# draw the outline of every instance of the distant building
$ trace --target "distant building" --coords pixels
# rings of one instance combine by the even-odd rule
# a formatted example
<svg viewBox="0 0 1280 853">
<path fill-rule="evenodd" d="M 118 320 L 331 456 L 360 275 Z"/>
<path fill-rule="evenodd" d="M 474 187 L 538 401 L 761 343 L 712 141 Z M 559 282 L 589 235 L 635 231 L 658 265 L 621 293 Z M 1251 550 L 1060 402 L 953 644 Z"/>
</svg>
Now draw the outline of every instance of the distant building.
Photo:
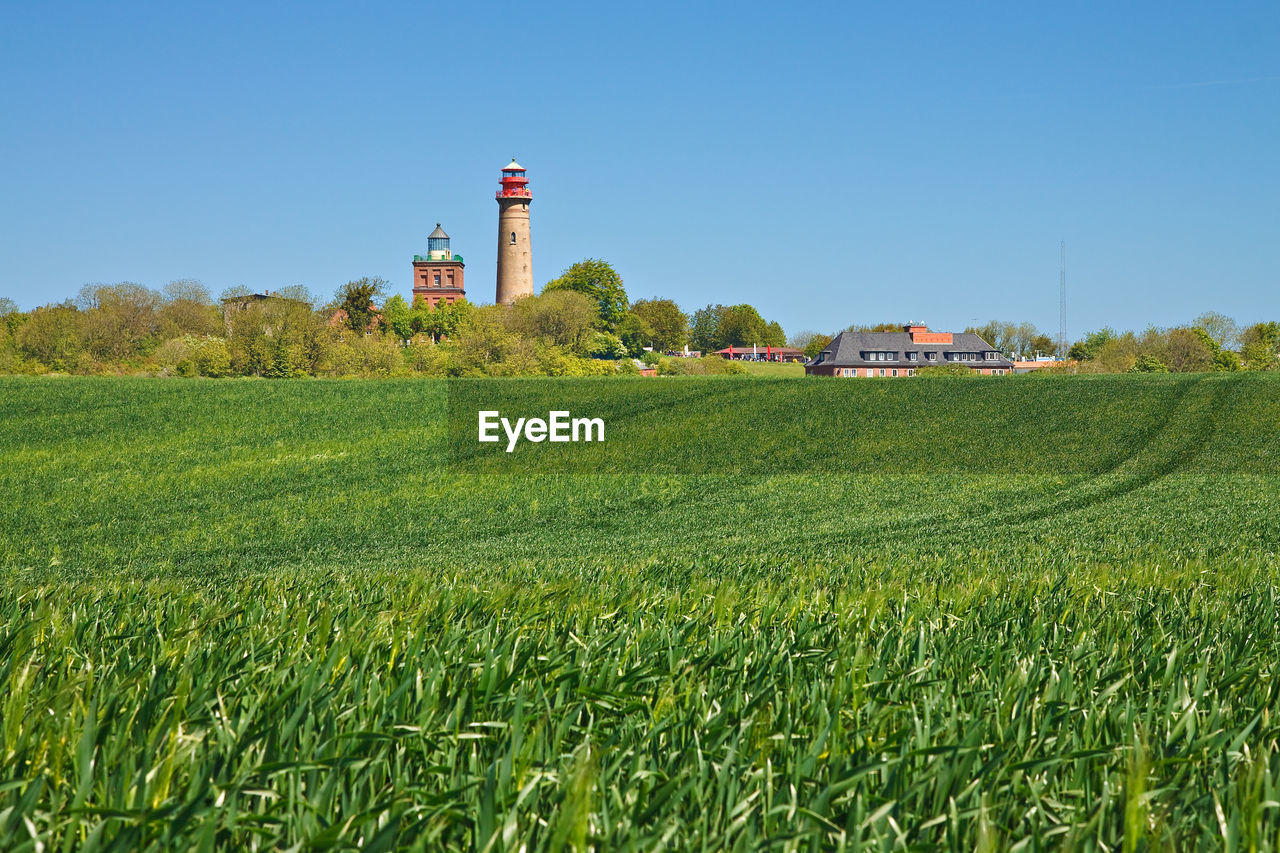
<svg viewBox="0 0 1280 853">
<path fill-rule="evenodd" d="M 1015 374 L 1025 374 L 1048 367 L 1061 368 L 1065 366 L 1073 367 L 1077 364 L 1074 360 L 1068 361 L 1059 360 L 1051 356 L 1043 356 L 1030 360 L 1016 360 L 1012 362 Z"/>
<path fill-rule="evenodd" d="M 716 351 L 724 359 L 779 362 L 801 362 L 806 359 L 802 350 L 788 347 L 732 346 Z"/>
<path fill-rule="evenodd" d="M 850 377 L 894 377 L 913 376 L 920 368 L 953 365 L 959 365 L 983 375 L 1003 375 L 1013 372 L 1013 363 L 975 333 L 932 332 L 925 325 L 905 325 L 903 332 L 842 332 L 821 352 L 805 365 L 806 375 Z"/>
<path fill-rule="evenodd" d="M 378 330 L 382 322 L 382 311 L 378 306 L 370 304 L 370 318 L 364 331 L 366 336 L 371 336 Z M 330 316 L 328 322 L 330 328 L 339 328 L 348 326 L 349 314 L 344 308 L 337 308 Z"/>
<path fill-rule="evenodd" d="M 465 298 L 463 257 L 451 252 L 449 236 L 437 222 L 435 230 L 428 236 L 428 250 L 425 256 L 415 255 L 413 261 L 413 301 L 423 300 L 433 309 L 440 301 L 448 304 Z"/>
<path fill-rule="evenodd" d="M 221 300 L 223 321 L 229 335 L 231 330 L 233 317 L 255 305 L 277 303 L 289 303 L 304 304 L 298 300 L 273 294 L 270 290 L 266 290 L 262 293 L 252 293 L 226 297 Z"/>
</svg>

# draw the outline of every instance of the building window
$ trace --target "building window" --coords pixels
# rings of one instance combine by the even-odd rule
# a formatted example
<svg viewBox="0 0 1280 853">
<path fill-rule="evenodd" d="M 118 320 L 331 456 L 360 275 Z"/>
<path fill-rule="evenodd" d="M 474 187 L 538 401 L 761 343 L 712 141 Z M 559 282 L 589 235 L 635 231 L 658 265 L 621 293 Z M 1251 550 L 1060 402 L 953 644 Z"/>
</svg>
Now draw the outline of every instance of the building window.
<svg viewBox="0 0 1280 853">
<path fill-rule="evenodd" d="M 439 273 L 434 273 L 434 286 L 440 286 L 441 278 Z"/>
<path fill-rule="evenodd" d="M 516 232 L 510 232 L 510 237 L 509 241 L 510 245 L 516 245 Z"/>
<path fill-rule="evenodd" d="M 880 367 L 879 372 L 879 376 L 884 378 L 885 374 L 885 369 Z"/>
<path fill-rule="evenodd" d="M 898 375 L 898 370 L 894 368 L 891 372 L 892 377 L 897 377 Z"/>
<path fill-rule="evenodd" d="M 928 352 L 926 355 L 928 361 L 937 361 L 937 352 Z"/>
<path fill-rule="evenodd" d="M 918 352 L 909 352 L 907 355 L 907 360 L 913 362 L 918 361 Z"/>
<path fill-rule="evenodd" d="M 997 353 L 993 351 L 989 351 L 984 354 L 987 360 L 995 360 L 997 356 Z"/>
</svg>

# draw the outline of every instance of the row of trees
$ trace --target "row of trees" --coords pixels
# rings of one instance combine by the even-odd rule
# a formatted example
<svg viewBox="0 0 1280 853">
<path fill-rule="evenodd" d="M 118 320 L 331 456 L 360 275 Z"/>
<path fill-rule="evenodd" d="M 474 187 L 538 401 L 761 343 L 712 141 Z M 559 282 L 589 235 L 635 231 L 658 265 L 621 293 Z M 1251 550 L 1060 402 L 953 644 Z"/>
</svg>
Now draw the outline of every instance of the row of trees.
<svg viewBox="0 0 1280 853">
<path fill-rule="evenodd" d="M 474 306 L 464 301 L 434 308 L 387 293 L 387 282 L 369 277 L 342 285 L 332 300 L 322 302 L 298 286 L 261 298 L 235 288 L 216 301 L 200 282 L 174 281 L 158 292 L 132 283 L 84 286 L 76 299 L 22 313 L 12 301 L 0 299 L 0 372 L 154 372 L 213 376 L 384 375 L 413 372 L 431 375 L 558 375 L 633 371 L 632 357 L 656 363 L 656 354 L 690 347 L 708 354 L 728 346 L 796 346 L 812 358 L 831 342 L 833 336 L 804 331 L 787 340 L 779 323 L 765 320 L 752 305 L 708 305 L 687 315 L 673 300 L 654 298 L 630 302 L 619 274 L 605 261 L 589 258 L 570 267 L 544 287 L 542 294 L 507 306 Z M 1104 327 L 1070 346 L 1071 370 L 1090 372 L 1141 372 L 1280 369 L 1280 322 L 1260 323 L 1242 328 L 1227 316 L 1209 313 L 1184 326 L 1123 333 Z M 1055 351 L 1054 340 L 1031 324 L 994 321 L 971 329 L 1011 358 L 1030 358 Z M 666 371 L 719 371 L 719 364 L 696 365 L 682 360 L 662 365 Z M 859 331 L 898 331 L 900 323 L 848 327 Z"/>
<path fill-rule="evenodd" d="M 1149 327 L 1141 333 L 1104 328 L 1089 334 L 1069 347 L 1065 368 L 1077 372 L 1104 373 L 1141 372 L 1190 372 L 1280 369 L 1280 322 L 1267 322 L 1241 327 L 1231 317 L 1211 312 L 1197 317 L 1191 324 L 1169 328 Z M 1011 359 L 1029 359 L 1056 354 L 1057 346 L 1053 338 L 1030 323 L 993 321 L 984 325 L 969 327 L 964 331 L 975 333 Z M 813 358 L 833 340 L 832 335 L 803 331 L 792 337 L 790 345 L 803 349 L 807 357 Z M 849 326 L 850 331 L 902 331 L 902 323 Z"/>
<path fill-rule="evenodd" d="M 475 306 L 465 301 L 431 308 L 425 302 L 411 304 L 379 278 L 365 278 L 343 284 L 332 299 L 322 302 L 300 287 L 282 289 L 264 298 L 237 287 L 215 299 L 199 281 L 174 281 L 159 292 L 131 283 L 85 286 L 76 299 L 22 313 L 11 301 L 0 301 L 0 372 L 149 373 L 216 376 L 385 375 L 416 373 L 431 375 L 570 375 L 635 371 L 633 357 L 656 363 L 659 353 L 691 345 L 708 351 L 730 345 L 781 345 L 786 340 L 778 323 L 767 323 L 751 305 L 708 306 L 689 317 L 671 300 L 655 298 L 630 303 L 618 273 L 605 261 L 589 259 L 574 265 L 544 287 L 543 293 L 508 306 Z M 717 370 L 718 366 L 682 366 L 681 370 Z"/>
<path fill-rule="evenodd" d="M 1191 325 L 1168 328 L 1150 327 L 1140 333 L 1130 331 L 1118 332 L 1108 327 L 1092 332 L 1071 346 L 1068 356 L 1087 372 L 1194 372 L 1250 370 L 1280 370 L 1280 322 L 1261 322 L 1242 328 L 1230 318 L 1220 314 L 1210 313 L 1199 316 Z"/>
<path fill-rule="evenodd" d="M 597 359 L 648 358 L 653 354 L 681 350 L 687 346 L 710 352 L 728 346 L 785 346 L 785 335 L 779 323 L 765 321 L 752 305 L 708 305 L 689 316 L 674 301 L 657 297 L 630 302 L 619 274 L 605 261 L 588 258 L 573 265 L 543 287 L 542 295 L 519 300 L 512 308 L 475 308 L 463 302 L 432 309 L 425 304 L 409 304 L 401 295 L 392 295 L 378 312 L 374 303 L 384 295 L 386 282 L 371 278 L 349 283 L 339 293 L 335 305 L 352 331 L 377 329 L 389 333 L 405 346 L 413 346 L 418 335 L 463 348 L 477 334 L 476 317 L 496 318 L 511 336 L 510 345 L 494 347 L 495 356 L 484 363 L 485 372 L 504 371 L 505 354 L 524 352 L 509 368 L 518 373 L 540 370 L 528 355 L 540 348 L 555 347 L 563 355 Z"/>
<path fill-rule="evenodd" d="M 159 292 L 131 283 L 85 286 L 76 299 L 22 313 L 12 304 L 0 305 L 0 373 L 152 373 L 217 376 L 248 375 L 273 376 L 385 373 L 398 364 L 399 352 L 379 346 L 381 342 L 332 324 L 332 305 L 320 305 L 302 288 L 289 288 L 264 299 L 247 298 L 243 290 L 233 290 L 224 295 L 228 302 L 215 302 L 202 283 L 178 280 Z"/>
<path fill-rule="evenodd" d="M 785 346 L 786 337 L 780 323 L 766 321 L 754 306 L 747 304 L 732 305 L 708 305 L 688 315 L 673 300 L 654 297 L 629 303 L 621 278 L 608 263 L 597 259 L 588 259 L 572 266 L 545 286 L 544 294 L 561 290 L 574 291 L 587 296 L 598 305 L 599 324 L 602 330 L 617 335 L 635 356 L 645 347 L 661 352 L 682 350 L 685 346 L 708 353 L 730 346 Z"/>
<path fill-rule="evenodd" d="M 1243 328 L 1227 315 L 1209 312 L 1199 316 L 1189 324 L 1166 328 L 1151 326 L 1141 332 L 1118 332 L 1108 327 L 1090 333 L 1071 344 L 1066 355 L 1069 369 L 1079 372 L 1110 373 L 1133 372 L 1194 372 L 1280 369 L 1280 323 L 1259 323 Z M 1039 355 L 1056 354 L 1057 347 L 1052 338 L 1029 323 L 994 322 L 970 329 L 1009 357 L 1029 359 Z"/>
</svg>

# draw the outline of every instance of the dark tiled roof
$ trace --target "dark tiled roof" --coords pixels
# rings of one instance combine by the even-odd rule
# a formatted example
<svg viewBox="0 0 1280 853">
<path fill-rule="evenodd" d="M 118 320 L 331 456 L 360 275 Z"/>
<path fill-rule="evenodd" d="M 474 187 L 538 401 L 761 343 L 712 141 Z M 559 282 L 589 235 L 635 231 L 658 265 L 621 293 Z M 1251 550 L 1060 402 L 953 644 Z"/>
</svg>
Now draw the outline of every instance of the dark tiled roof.
<svg viewBox="0 0 1280 853">
<path fill-rule="evenodd" d="M 1012 369 L 1012 363 L 1002 354 L 988 361 L 983 354 L 996 350 L 975 333 L 955 333 L 951 344 L 913 342 L 910 332 L 862 332 L 846 331 L 841 333 L 814 359 L 807 362 L 806 366 L 820 365 L 834 367 L 874 366 L 879 367 L 901 365 L 915 367 L 948 364 L 945 353 L 954 352 L 978 353 L 977 361 L 958 362 L 967 366 Z M 865 352 L 897 352 L 897 361 L 872 361 L 862 357 Z M 909 361 L 906 355 L 910 352 L 921 353 L 916 362 Z M 928 361 L 928 352 L 938 353 L 936 361 Z"/>
</svg>

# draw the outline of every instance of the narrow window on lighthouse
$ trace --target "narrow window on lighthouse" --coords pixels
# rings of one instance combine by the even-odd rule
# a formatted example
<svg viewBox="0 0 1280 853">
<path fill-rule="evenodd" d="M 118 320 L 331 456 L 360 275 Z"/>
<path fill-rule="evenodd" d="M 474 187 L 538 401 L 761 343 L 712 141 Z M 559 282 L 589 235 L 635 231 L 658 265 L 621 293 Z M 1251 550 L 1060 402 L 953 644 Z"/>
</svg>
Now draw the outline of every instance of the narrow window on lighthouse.
<svg viewBox="0 0 1280 853">
<path fill-rule="evenodd" d="M 510 237 L 510 244 L 515 246 L 516 242 L 516 232 L 511 232 Z"/>
</svg>

